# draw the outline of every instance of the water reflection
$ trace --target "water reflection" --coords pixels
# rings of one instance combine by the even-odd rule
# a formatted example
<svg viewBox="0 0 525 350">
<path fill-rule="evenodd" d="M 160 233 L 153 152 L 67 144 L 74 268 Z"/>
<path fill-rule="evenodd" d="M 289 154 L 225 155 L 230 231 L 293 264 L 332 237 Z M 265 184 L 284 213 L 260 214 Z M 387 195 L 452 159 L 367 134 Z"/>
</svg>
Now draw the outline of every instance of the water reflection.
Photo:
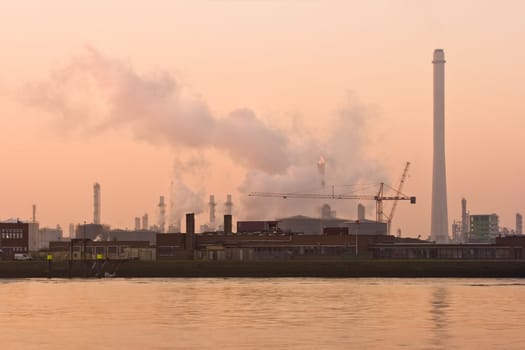
<svg viewBox="0 0 525 350">
<path fill-rule="evenodd" d="M 432 344 L 438 349 L 446 349 L 447 347 L 449 337 L 448 330 L 449 325 L 447 318 L 447 313 L 449 306 L 449 292 L 446 287 L 438 286 L 432 290 L 431 307 L 430 311 L 432 323 Z"/>
</svg>

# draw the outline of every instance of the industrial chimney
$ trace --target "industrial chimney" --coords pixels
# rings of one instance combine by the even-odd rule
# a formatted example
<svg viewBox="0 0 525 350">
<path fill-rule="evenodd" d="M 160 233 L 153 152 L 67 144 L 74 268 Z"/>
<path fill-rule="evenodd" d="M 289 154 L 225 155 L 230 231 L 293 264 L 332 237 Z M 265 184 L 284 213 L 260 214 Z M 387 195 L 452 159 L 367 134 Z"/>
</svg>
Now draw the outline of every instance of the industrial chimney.
<svg viewBox="0 0 525 350">
<path fill-rule="evenodd" d="M 225 203 L 225 214 L 228 215 L 232 215 L 232 211 L 233 205 L 232 198 L 231 194 L 228 194 L 227 197 L 227 199 Z"/>
<path fill-rule="evenodd" d="M 522 215 L 520 213 L 516 213 L 516 225 L 515 230 L 517 235 L 521 235 L 523 234 L 522 223 Z"/>
<path fill-rule="evenodd" d="M 208 204 L 209 206 L 209 221 L 210 229 L 214 229 L 215 227 L 215 221 L 216 217 L 215 213 L 216 203 L 214 197 L 214 195 L 210 195 L 210 199 Z"/>
<path fill-rule="evenodd" d="M 146 212 L 142 217 L 142 229 L 145 230 L 149 230 L 148 214 Z"/>
<path fill-rule="evenodd" d="M 230 214 L 225 214 L 224 217 L 224 233 L 227 234 L 232 234 L 232 215 Z"/>
<path fill-rule="evenodd" d="M 359 203 L 357 207 L 357 219 L 360 221 L 364 221 L 366 217 L 366 215 L 365 206 L 363 204 Z"/>
<path fill-rule="evenodd" d="M 434 66 L 433 71 L 434 78 L 433 104 L 433 124 L 434 133 L 433 146 L 433 167 L 432 190 L 431 235 L 431 239 L 439 243 L 445 243 L 449 241 L 448 232 L 448 217 L 446 176 L 445 153 L 445 105 L 444 100 L 445 58 L 443 49 L 435 49 L 432 62 Z"/>
<path fill-rule="evenodd" d="M 195 217 L 194 213 L 187 213 L 186 216 L 186 227 L 185 244 L 185 248 L 190 251 L 194 249 L 194 245 L 195 223 Z"/>
<path fill-rule="evenodd" d="M 165 232 L 166 212 L 166 206 L 164 196 L 160 196 L 158 207 L 159 207 L 159 229 L 160 233 L 164 233 Z"/>
<path fill-rule="evenodd" d="M 36 206 L 37 205 L 33 204 L 32 209 L 32 222 L 35 223 L 36 221 Z"/>
<path fill-rule="evenodd" d="M 95 183 L 93 188 L 94 194 L 94 210 L 93 223 L 95 224 L 99 224 L 101 223 L 100 212 L 100 187 L 99 183 Z"/>
<path fill-rule="evenodd" d="M 461 216 L 462 220 L 461 225 L 461 233 L 463 242 L 467 242 L 468 238 L 469 228 L 469 216 L 467 210 L 467 200 L 464 198 L 462 198 L 461 203 L 462 212 Z"/>
</svg>

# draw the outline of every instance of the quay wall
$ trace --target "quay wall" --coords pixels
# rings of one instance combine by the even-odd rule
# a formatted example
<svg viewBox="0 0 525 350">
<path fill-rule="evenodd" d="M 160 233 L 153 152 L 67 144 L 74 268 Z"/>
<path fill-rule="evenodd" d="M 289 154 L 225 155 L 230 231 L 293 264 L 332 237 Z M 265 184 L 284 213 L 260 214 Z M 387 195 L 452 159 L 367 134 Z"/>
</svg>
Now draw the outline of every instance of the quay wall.
<svg viewBox="0 0 525 350">
<path fill-rule="evenodd" d="M 44 261 L 0 261 L 0 278 L 83 278 L 90 278 L 107 273 L 117 278 L 211 277 L 252 277 L 256 278 L 275 277 L 396 277 L 483 277 L 520 278 L 525 277 L 525 261 L 486 260 L 401 260 L 337 259 L 339 260 L 297 260 L 275 261 L 212 261 L 178 260 L 143 261 L 133 260 L 104 265 L 100 268 L 94 268 L 94 262 L 74 262 L 70 269 L 67 261 L 52 262 L 50 273 L 48 263 Z"/>
</svg>

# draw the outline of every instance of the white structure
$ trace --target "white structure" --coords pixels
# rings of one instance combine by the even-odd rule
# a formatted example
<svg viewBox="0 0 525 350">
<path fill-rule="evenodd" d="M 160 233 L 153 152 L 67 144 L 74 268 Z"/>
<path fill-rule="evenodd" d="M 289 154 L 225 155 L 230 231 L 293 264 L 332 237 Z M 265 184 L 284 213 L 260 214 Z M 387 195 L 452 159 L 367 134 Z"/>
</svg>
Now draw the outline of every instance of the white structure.
<svg viewBox="0 0 525 350">
<path fill-rule="evenodd" d="M 433 57 L 434 90 L 433 93 L 433 117 L 434 121 L 433 162 L 432 195 L 431 230 L 431 239 L 439 243 L 445 243 L 449 241 L 448 232 L 448 217 L 446 176 L 445 153 L 445 120 L 444 85 L 445 57 L 442 49 L 435 49 Z"/>
<path fill-rule="evenodd" d="M 210 229 L 214 229 L 215 225 L 216 216 L 215 212 L 216 204 L 214 197 L 214 195 L 210 195 L 209 204 L 208 202 L 209 208 L 209 227 Z"/>
<path fill-rule="evenodd" d="M 461 219 L 461 233 L 463 241 L 467 241 L 469 229 L 469 215 L 467 209 L 467 202 L 465 198 L 462 198 L 461 203 L 462 212 Z"/>
<path fill-rule="evenodd" d="M 149 230 L 149 224 L 148 215 L 147 213 L 143 215 L 142 220 L 142 229 L 145 230 Z"/>
<path fill-rule="evenodd" d="M 101 223 L 100 212 L 100 187 L 99 183 L 95 183 L 93 188 L 94 192 L 94 210 L 93 223 L 95 224 L 99 224 Z"/>
<path fill-rule="evenodd" d="M 363 204 L 359 203 L 357 207 L 357 219 L 361 221 L 364 221 L 366 219 L 366 215 L 365 206 Z"/>
<path fill-rule="evenodd" d="M 37 251 L 39 248 L 39 223 L 35 221 L 36 222 L 28 222 L 28 247 L 29 251 Z"/>
<path fill-rule="evenodd" d="M 134 222 L 135 231 L 139 231 L 141 228 L 141 218 L 139 217 L 135 217 Z"/>
<path fill-rule="evenodd" d="M 39 229 L 39 238 L 38 249 L 49 249 L 49 242 L 54 241 L 58 241 L 62 240 L 63 236 L 63 232 L 60 226 L 58 224 L 56 228 L 43 228 Z"/>
<path fill-rule="evenodd" d="M 165 232 L 166 214 L 166 206 L 164 196 L 160 196 L 158 207 L 159 207 L 159 229 L 160 233 L 164 233 Z"/>
</svg>

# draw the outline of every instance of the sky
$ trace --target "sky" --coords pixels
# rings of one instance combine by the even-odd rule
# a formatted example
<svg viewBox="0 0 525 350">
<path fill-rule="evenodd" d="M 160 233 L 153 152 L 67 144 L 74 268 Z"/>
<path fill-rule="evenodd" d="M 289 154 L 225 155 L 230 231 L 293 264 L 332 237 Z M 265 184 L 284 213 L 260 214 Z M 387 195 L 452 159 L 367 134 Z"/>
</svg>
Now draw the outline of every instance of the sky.
<svg viewBox="0 0 525 350">
<path fill-rule="evenodd" d="M 522 20 L 525 4 L 521 1 L 341 1 L 159 1 L 19 1 L 4 1 L 0 15 L 0 103 L 2 179 L 0 183 L 0 218 L 31 218 L 33 204 L 37 204 L 37 218 L 41 226 L 67 228 L 68 224 L 93 221 L 93 183 L 102 184 L 102 221 L 114 227 L 132 228 L 134 217 L 147 213 L 155 224 L 160 194 L 172 199 L 171 220 L 191 211 L 198 213 L 197 224 L 206 224 L 206 204 L 209 194 L 215 194 L 220 216 L 227 193 L 233 194 L 235 219 L 265 219 L 294 214 L 317 215 L 322 202 L 315 200 L 296 201 L 247 197 L 249 191 L 322 193 L 321 176 L 317 164 L 321 156 L 326 160 L 324 179 L 328 189 L 348 193 L 350 185 L 384 183 L 396 188 L 407 160 L 412 163 L 402 192 L 418 197 L 416 206 L 400 201 L 392 225 L 401 228 L 404 236 L 428 236 L 430 225 L 432 158 L 432 53 L 435 48 L 444 48 L 446 58 L 445 127 L 449 222 L 460 219 L 460 200 L 465 196 L 471 214 L 498 213 L 501 226 L 514 228 L 516 212 L 525 212 L 522 196 L 525 94 L 525 27 Z M 339 217 L 355 218 L 357 201 L 337 200 L 329 202 Z M 368 217 L 374 218 L 374 203 L 365 201 Z M 389 212 L 391 203 L 385 203 L 385 211 Z"/>
</svg>

